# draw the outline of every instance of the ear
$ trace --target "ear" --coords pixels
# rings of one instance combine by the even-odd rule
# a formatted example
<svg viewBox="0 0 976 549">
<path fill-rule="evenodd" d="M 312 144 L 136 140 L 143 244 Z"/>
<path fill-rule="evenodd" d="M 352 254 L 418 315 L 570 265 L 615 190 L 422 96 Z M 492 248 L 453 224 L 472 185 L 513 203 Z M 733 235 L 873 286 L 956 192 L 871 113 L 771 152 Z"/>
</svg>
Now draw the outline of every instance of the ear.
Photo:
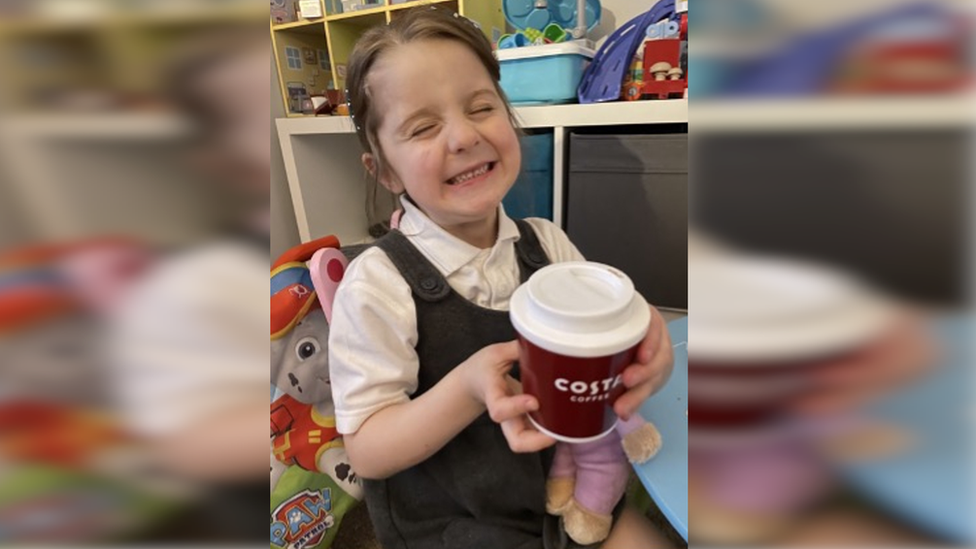
<svg viewBox="0 0 976 549">
<path fill-rule="evenodd" d="M 309 268 L 312 282 L 328 323 L 331 324 L 331 320 L 335 295 L 344 274 L 348 261 L 342 252 L 334 248 L 322 248 L 313 255 L 309 264 Z"/>
<path fill-rule="evenodd" d="M 364 153 L 361 158 L 363 164 L 368 173 L 378 181 L 385 188 L 394 194 L 398 194 L 404 192 L 404 187 L 396 178 L 392 176 L 389 170 L 380 170 L 373 153 Z"/>
</svg>

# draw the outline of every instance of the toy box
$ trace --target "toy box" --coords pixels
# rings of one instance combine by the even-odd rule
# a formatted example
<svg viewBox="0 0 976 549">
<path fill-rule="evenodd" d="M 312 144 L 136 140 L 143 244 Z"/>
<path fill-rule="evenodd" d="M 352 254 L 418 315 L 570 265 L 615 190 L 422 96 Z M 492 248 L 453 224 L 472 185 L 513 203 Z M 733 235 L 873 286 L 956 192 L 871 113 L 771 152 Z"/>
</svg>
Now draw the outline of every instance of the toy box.
<svg viewBox="0 0 976 549">
<path fill-rule="evenodd" d="M 497 55 L 501 69 L 501 85 L 512 104 L 557 103 L 570 102 L 576 100 L 576 92 L 584 71 L 593 57 L 593 50 L 585 47 L 578 42 L 559 43 L 497 50 Z"/>
<path fill-rule="evenodd" d="M 584 0 L 584 13 L 578 13 L 580 3 L 575 0 L 550 0 L 546 2 L 532 2 L 524 0 L 502 0 L 502 7 L 506 20 L 516 31 L 513 36 L 520 38 L 507 46 L 503 36 L 496 51 L 501 69 L 501 85 L 512 104 L 562 103 L 575 101 L 582 76 L 594 55 L 592 42 L 585 39 L 586 32 L 591 31 L 600 23 L 601 7 L 599 0 Z M 580 34 L 572 34 L 579 26 Z"/>
<path fill-rule="evenodd" d="M 503 204 L 507 214 L 514 218 L 539 217 L 553 220 L 553 148 L 554 134 L 550 131 L 540 133 L 523 135 L 520 140 L 523 161 L 518 178 L 503 200 Z"/>
<path fill-rule="evenodd" d="M 682 66 L 682 41 L 678 39 L 666 39 L 662 40 L 650 40 L 644 43 L 643 62 L 642 73 L 643 77 L 642 98 L 647 99 L 658 99 L 679 98 L 683 97 L 687 86 L 687 72 Z"/>
</svg>

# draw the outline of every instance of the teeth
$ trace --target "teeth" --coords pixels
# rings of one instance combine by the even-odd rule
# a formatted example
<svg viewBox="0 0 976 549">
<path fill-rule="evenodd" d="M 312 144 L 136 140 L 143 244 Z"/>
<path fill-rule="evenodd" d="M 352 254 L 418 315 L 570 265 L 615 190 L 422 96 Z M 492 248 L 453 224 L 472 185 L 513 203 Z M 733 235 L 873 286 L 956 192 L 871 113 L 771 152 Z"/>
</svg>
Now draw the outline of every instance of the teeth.
<svg viewBox="0 0 976 549">
<path fill-rule="evenodd" d="M 477 169 L 470 172 L 465 173 L 455 177 L 449 180 L 450 184 L 457 184 L 465 182 L 475 177 L 481 176 L 487 172 L 489 168 L 490 163 L 484 165 Z"/>
</svg>

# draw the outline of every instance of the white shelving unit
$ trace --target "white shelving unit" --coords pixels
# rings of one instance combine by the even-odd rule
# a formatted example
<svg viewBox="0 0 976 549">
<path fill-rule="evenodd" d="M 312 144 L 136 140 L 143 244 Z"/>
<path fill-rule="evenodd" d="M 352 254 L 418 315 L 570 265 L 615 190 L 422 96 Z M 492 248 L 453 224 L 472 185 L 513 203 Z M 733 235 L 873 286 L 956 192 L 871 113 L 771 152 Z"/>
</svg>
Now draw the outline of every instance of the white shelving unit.
<svg viewBox="0 0 976 549">
<path fill-rule="evenodd" d="M 328 234 L 335 234 L 344 245 L 370 241 L 365 220 L 366 185 L 364 171 L 360 162 L 361 150 L 349 117 L 319 117 L 315 118 L 283 118 L 276 121 L 288 181 L 301 239 L 307 241 Z M 568 130 L 582 127 L 647 126 L 650 134 L 656 124 L 688 123 L 688 101 L 678 100 L 623 102 L 586 105 L 558 105 L 515 108 L 517 117 L 524 129 L 552 129 L 554 134 L 553 197 L 554 222 L 563 227 L 562 215 L 564 200 L 566 136 Z"/>
<path fill-rule="evenodd" d="M 913 129 L 959 127 L 971 127 L 976 121 L 976 111 L 971 94 L 927 97 L 814 98 L 788 99 L 753 98 L 738 100 L 695 100 L 693 111 L 695 132 L 764 132 L 786 130 L 810 131 L 848 129 Z"/>
<path fill-rule="evenodd" d="M 163 246 L 182 245 L 211 233 L 218 222 L 211 186 L 187 165 L 185 143 L 193 131 L 189 121 L 171 113 L 120 112 L 101 114 L 21 114 L 0 119 L 0 175 L 8 178 L 9 199 L 23 212 L 32 237 L 47 241 L 61 241 L 108 234 L 123 234 Z"/>
</svg>

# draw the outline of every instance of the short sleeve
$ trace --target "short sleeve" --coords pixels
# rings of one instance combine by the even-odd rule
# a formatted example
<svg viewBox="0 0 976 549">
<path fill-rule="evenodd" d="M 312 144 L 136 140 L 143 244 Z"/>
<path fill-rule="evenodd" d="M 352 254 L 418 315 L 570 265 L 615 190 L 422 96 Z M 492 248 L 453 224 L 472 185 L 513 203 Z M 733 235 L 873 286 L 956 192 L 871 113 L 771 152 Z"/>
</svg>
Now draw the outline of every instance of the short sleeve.
<svg viewBox="0 0 976 549">
<path fill-rule="evenodd" d="M 416 352 L 417 336 L 416 312 L 410 288 L 382 250 L 374 247 L 369 249 L 351 263 L 335 296 L 329 342 L 330 372 L 338 432 L 345 434 L 355 433 L 371 415 L 388 406 L 407 401 L 417 387 L 419 360 Z"/>
</svg>

